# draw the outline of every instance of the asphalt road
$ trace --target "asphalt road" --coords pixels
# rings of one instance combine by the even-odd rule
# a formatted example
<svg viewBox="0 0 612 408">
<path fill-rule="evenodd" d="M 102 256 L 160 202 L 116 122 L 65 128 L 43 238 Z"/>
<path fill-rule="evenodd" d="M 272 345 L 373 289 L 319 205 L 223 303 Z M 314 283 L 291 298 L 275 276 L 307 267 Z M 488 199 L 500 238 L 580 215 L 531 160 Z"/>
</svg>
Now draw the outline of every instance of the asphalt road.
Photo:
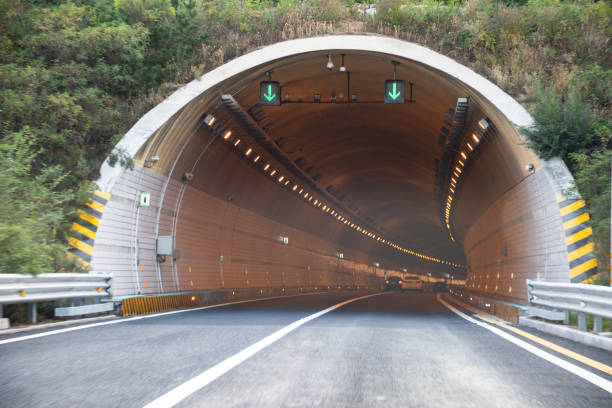
<svg viewBox="0 0 612 408">
<path fill-rule="evenodd" d="M 178 407 L 562 407 L 612 407 L 612 394 L 453 313 L 428 293 L 387 293 L 350 303 L 307 322 L 284 335 L 205 385 L 188 391 Z M 262 301 L 132 320 L 0 345 L 0 407 L 142 407 L 214 367 L 288 325 L 345 300 L 363 295 L 354 292 L 311 295 Z M 612 365 L 612 353 L 562 340 L 559 344 L 608 365 Z M 573 360 L 563 358 L 611 382 L 612 377 Z"/>
</svg>

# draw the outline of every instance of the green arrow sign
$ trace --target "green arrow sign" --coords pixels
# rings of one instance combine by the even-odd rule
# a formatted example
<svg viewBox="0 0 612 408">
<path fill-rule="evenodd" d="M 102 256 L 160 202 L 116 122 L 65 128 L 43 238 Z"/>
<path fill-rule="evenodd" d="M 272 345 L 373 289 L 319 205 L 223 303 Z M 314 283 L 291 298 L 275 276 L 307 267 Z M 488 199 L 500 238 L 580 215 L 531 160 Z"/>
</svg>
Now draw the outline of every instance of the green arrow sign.
<svg viewBox="0 0 612 408">
<path fill-rule="evenodd" d="M 280 106 L 280 86 L 278 82 L 274 81 L 265 81 L 260 83 L 260 105 Z"/>
<path fill-rule="evenodd" d="M 393 84 L 393 90 L 388 92 L 389 97 L 390 97 L 394 100 L 396 100 L 401 94 L 401 92 L 398 92 L 397 89 L 397 84 L 395 81 Z"/>
<path fill-rule="evenodd" d="M 385 80 L 385 86 L 384 103 L 404 103 L 405 101 L 404 93 L 405 89 L 405 82 L 402 80 Z"/>
<path fill-rule="evenodd" d="M 264 97 L 268 100 L 266 101 L 270 102 L 276 97 L 276 93 L 272 94 L 272 85 L 270 84 L 268 84 L 268 93 L 266 94 L 264 94 Z"/>
</svg>

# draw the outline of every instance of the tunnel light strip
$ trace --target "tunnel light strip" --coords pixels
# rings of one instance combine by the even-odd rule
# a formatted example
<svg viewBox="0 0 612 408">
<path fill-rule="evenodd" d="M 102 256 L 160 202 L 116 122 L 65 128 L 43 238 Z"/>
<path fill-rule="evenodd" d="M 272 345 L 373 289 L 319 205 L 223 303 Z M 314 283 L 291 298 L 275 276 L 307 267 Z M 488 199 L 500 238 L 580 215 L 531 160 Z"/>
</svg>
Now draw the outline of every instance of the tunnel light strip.
<svg viewBox="0 0 612 408">
<path fill-rule="evenodd" d="M 327 203 L 318 199 L 314 199 L 313 193 L 307 191 L 293 182 L 285 176 L 280 174 L 276 181 L 282 186 L 297 194 L 301 198 L 315 207 L 320 209 L 324 214 L 328 214 L 335 220 L 348 227 L 353 229 L 367 237 L 409 255 L 428 261 L 450 266 L 457 268 L 466 268 L 464 265 L 433 257 L 408 249 L 382 238 L 374 233 L 353 222 L 350 222 L 348 217 L 339 213 Z M 262 171 L 272 177 L 276 175 L 279 170 L 272 167 L 271 162 L 265 160 L 264 154 L 256 152 L 255 148 L 249 146 L 245 146 L 242 152 L 238 147 L 242 140 L 232 136 L 232 130 L 219 128 L 216 130 L 221 134 L 224 141 L 232 144 L 232 150 L 250 162 L 250 155 L 254 156 L 252 163 Z M 211 130 L 216 119 L 210 114 L 206 123 L 210 123 Z M 453 198 L 449 198 L 447 215 L 450 210 L 450 203 Z M 461 170 L 457 171 L 460 175 Z M 261 159 L 261 164 L 255 164 L 260 162 Z"/>
<path fill-rule="evenodd" d="M 449 183 L 446 204 L 444 208 L 444 223 L 449 233 L 451 240 L 455 243 L 455 238 L 451 230 L 450 218 L 453 209 L 452 206 L 457 184 L 463 174 L 463 169 L 469 158 L 468 154 L 471 154 L 484 136 L 489 126 L 489 124 L 486 119 L 481 119 L 478 124 L 480 128 L 475 131 L 481 134 L 472 133 L 472 140 L 473 146 L 470 142 L 465 141 L 465 147 L 460 150 L 460 158 L 457 159 L 453 169 L 452 176 Z"/>
</svg>

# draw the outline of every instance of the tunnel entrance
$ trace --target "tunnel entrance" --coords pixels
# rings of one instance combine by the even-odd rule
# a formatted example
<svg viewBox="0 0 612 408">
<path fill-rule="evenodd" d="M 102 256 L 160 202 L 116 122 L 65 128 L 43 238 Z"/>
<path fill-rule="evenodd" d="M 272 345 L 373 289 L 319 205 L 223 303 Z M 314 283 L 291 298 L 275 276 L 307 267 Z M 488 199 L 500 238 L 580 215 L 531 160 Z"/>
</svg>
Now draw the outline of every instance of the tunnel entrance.
<svg viewBox="0 0 612 408">
<path fill-rule="evenodd" d="M 93 271 L 115 271 L 115 295 L 214 290 L 260 294 L 337 287 L 379 287 L 387 275 L 417 275 L 429 280 L 453 279 L 480 293 L 525 302 L 525 278 L 583 281 L 593 274 L 587 265 L 571 271 L 560 202 L 577 200 L 568 193 L 571 177 L 561 161 L 542 161 L 526 147 L 517 127 L 530 125 L 530 116 L 516 101 L 478 74 L 437 53 L 414 44 L 379 36 L 345 35 L 289 41 L 269 46 L 232 61 L 182 88 L 144 116 L 119 143 L 137 163 L 133 171 L 103 166 L 98 184 L 109 195 L 90 258 Z"/>
</svg>

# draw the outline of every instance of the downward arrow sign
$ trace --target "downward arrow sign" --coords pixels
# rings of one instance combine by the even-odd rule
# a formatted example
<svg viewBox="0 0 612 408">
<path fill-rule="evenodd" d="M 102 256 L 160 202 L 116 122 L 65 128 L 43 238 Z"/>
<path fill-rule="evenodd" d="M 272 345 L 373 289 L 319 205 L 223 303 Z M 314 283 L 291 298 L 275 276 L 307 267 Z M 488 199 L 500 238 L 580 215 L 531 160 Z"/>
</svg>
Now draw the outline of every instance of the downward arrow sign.
<svg viewBox="0 0 612 408">
<path fill-rule="evenodd" d="M 398 92 L 397 89 L 397 84 L 395 81 L 393 84 L 393 89 L 392 93 L 390 90 L 388 93 L 389 97 L 395 100 L 401 95 L 401 92 Z"/>
<path fill-rule="evenodd" d="M 270 84 L 268 84 L 268 93 L 263 95 L 265 96 L 264 97 L 270 102 L 276 97 L 276 93 L 272 94 L 272 85 Z"/>
</svg>

